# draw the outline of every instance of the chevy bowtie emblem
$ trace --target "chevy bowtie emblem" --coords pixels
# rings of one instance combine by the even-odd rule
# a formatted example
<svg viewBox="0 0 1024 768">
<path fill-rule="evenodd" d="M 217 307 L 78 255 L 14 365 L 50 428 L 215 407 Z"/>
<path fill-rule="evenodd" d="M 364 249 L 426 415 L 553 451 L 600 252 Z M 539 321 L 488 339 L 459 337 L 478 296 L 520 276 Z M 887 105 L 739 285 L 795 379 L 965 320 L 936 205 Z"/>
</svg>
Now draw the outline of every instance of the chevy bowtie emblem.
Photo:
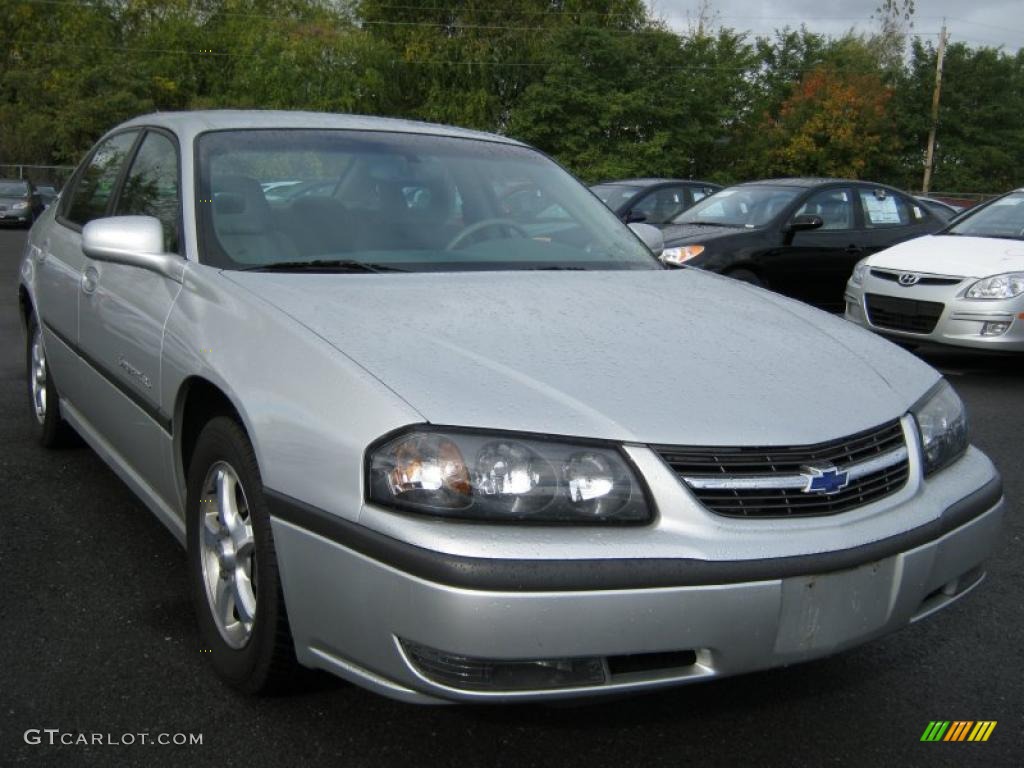
<svg viewBox="0 0 1024 768">
<path fill-rule="evenodd" d="M 821 465 L 817 466 L 805 466 L 801 468 L 801 474 L 807 481 L 805 487 L 801 490 L 805 493 L 816 493 L 830 495 L 837 493 L 847 486 L 849 482 L 849 473 L 838 469 L 832 465 Z"/>
<path fill-rule="evenodd" d="M 898 278 L 899 285 L 910 287 L 916 284 L 921 280 L 920 275 L 913 273 L 901 273 Z"/>
</svg>

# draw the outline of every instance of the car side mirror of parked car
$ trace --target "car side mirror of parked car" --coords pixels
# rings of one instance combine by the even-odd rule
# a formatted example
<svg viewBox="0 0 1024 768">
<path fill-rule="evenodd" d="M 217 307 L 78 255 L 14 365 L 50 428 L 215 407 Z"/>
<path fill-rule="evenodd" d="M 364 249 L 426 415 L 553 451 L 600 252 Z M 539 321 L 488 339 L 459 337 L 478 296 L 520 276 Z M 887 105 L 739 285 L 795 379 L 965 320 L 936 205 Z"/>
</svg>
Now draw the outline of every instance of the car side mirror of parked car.
<svg viewBox="0 0 1024 768">
<path fill-rule="evenodd" d="M 802 214 L 794 217 L 789 224 L 787 228 L 789 232 L 794 232 L 811 230 L 821 228 L 824 224 L 823 219 L 819 216 L 811 214 Z"/>
<path fill-rule="evenodd" d="M 664 248 L 664 237 L 662 231 L 654 226 L 638 222 L 628 224 L 630 228 L 656 256 L 660 256 Z"/>
<path fill-rule="evenodd" d="M 164 236 L 162 224 L 157 218 L 149 216 L 116 216 L 92 220 L 85 225 L 82 234 L 82 248 L 86 256 L 97 261 L 133 266 L 160 274 L 181 283 L 185 261 L 178 255 L 164 252 Z"/>
</svg>

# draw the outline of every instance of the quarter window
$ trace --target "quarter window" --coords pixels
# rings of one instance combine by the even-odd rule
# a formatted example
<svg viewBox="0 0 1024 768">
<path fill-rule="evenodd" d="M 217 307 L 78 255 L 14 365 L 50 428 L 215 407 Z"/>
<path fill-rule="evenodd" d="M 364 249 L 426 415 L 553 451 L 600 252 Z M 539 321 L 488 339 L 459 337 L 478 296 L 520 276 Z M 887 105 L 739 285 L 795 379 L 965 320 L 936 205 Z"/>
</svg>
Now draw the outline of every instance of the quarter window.
<svg viewBox="0 0 1024 768">
<path fill-rule="evenodd" d="M 687 208 L 687 203 L 685 195 L 685 188 L 680 186 L 664 187 L 650 193 L 636 204 L 632 209 L 632 213 L 642 213 L 645 217 L 644 221 L 654 225 L 663 224 Z"/>
<path fill-rule="evenodd" d="M 180 202 L 178 186 L 178 154 L 174 143 L 165 135 L 150 131 L 143 141 L 134 159 L 119 196 L 115 211 L 118 215 L 144 215 L 156 217 L 163 226 L 165 252 L 179 252 L 179 220 Z"/>
<path fill-rule="evenodd" d="M 92 155 L 88 165 L 77 179 L 71 195 L 65 218 L 75 223 L 83 226 L 90 221 L 104 216 L 117 179 L 137 136 L 137 130 L 118 134 L 101 143 Z"/>
</svg>

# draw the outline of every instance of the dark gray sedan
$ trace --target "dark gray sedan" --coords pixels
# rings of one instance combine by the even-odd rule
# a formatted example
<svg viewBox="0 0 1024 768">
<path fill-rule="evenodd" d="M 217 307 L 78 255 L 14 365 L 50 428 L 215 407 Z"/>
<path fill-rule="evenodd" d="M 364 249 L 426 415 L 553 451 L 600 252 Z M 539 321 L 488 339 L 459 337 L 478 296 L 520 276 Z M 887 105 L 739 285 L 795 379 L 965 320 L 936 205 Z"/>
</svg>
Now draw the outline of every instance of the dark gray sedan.
<svg viewBox="0 0 1024 768">
<path fill-rule="evenodd" d="M 606 182 L 590 187 L 593 192 L 626 223 L 644 223 L 660 227 L 665 225 L 674 217 L 723 187 L 706 181 L 653 178 L 643 178 Z"/>
<path fill-rule="evenodd" d="M 45 207 L 40 196 L 30 181 L 18 179 L 8 180 L 0 179 L 0 224 L 19 224 L 26 227 L 31 226 L 37 216 L 41 214 Z"/>
</svg>

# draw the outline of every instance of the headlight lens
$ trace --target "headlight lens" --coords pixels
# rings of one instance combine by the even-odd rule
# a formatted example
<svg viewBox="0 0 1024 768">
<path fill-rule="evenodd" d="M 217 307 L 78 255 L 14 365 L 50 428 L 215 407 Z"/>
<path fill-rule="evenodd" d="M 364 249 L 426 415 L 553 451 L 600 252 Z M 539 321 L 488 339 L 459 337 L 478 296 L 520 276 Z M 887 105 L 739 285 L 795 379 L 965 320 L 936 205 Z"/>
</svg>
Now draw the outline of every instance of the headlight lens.
<svg viewBox="0 0 1024 768">
<path fill-rule="evenodd" d="M 1016 272 L 991 277 L 980 280 L 972 285 L 965 294 L 966 298 L 975 299 L 1006 299 L 1016 297 L 1024 293 L 1024 272 Z"/>
<path fill-rule="evenodd" d="M 928 475 L 948 465 L 964 453 L 968 445 L 968 435 L 966 415 L 963 403 L 948 382 L 943 381 L 939 387 L 925 400 L 912 410 L 919 429 L 924 460 L 924 474 Z"/>
<path fill-rule="evenodd" d="M 868 267 L 867 266 L 866 259 L 860 261 L 855 265 L 852 273 L 850 282 L 854 285 L 861 286 Z"/>
<path fill-rule="evenodd" d="M 23 210 L 29 208 L 29 204 L 26 202 L 15 202 L 12 206 L 12 210 Z"/>
<path fill-rule="evenodd" d="M 417 428 L 393 438 L 370 450 L 368 500 L 385 506 L 446 517 L 492 521 L 595 524 L 647 522 L 652 517 L 642 484 L 622 453 L 615 448 L 512 435 L 493 435 L 453 430 L 438 431 Z"/>
<path fill-rule="evenodd" d="M 705 246 L 696 244 L 664 249 L 661 255 L 661 260 L 666 263 L 671 264 L 681 264 L 698 256 L 704 252 Z"/>
</svg>

